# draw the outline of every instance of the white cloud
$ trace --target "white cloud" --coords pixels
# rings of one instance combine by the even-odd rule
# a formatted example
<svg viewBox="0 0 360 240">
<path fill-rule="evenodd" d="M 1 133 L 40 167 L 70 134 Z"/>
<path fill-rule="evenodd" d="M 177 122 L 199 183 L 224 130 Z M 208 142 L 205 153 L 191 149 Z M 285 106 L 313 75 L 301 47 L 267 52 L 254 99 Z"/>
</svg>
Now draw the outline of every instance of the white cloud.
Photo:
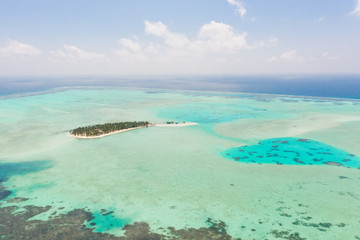
<svg viewBox="0 0 360 240">
<path fill-rule="evenodd" d="M 144 21 L 144 32 L 153 38 L 123 38 L 118 41 L 119 45 L 119 49 L 114 50 L 112 56 L 109 56 L 112 66 L 116 66 L 117 71 L 124 73 L 201 73 L 231 73 L 238 72 L 241 68 L 248 72 L 249 67 L 247 57 L 252 54 L 252 49 L 264 47 L 276 44 L 278 40 L 274 37 L 263 40 L 248 42 L 248 33 L 239 31 L 227 24 L 219 22 L 212 21 L 202 25 L 194 37 L 190 38 L 184 34 L 177 32 L 171 30 L 167 25 L 160 21 Z"/>
<path fill-rule="evenodd" d="M 348 14 L 352 15 L 356 15 L 360 16 L 360 0 L 357 0 L 357 3 L 355 9 Z"/>
<path fill-rule="evenodd" d="M 119 42 L 124 48 L 128 49 L 133 52 L 139 52 L 141 51 L 141 47 L 140 43 L 130 40 L 132 39 L 122 38 Z"/>
<path fill-rule="evenodd" d="M 171 32 L 166 25 L 161 22 L 153 22 L 145 21 L 145 33 L 163 38 L 168 50 L 173 51 L 177 51 L 183 55 L 187 53 L 192 54 L 204 54 L 209 53 L 232 54 L 244 49 L 250 49 L 262 47 L 265 45 L 265 41 L 259 41 L 249 45 L 246 38 L 247 36 L 247 32 L 238 33 L 229 25 L 224 23 L 212 21 L 202 26 L 199 31 L 196 39 L 190 40 L 183 34 Z M 274 44 L 278 40 L 275 38 L 270 38 L 270 44 Z"/>
<path fill-rule="evenodd" d="M 298 55 L 296 50 L 290 50 L 283 53 L 278 57 L 276 57 L 274 56 L 266 60 L 269 62 L 275 62 L 281 60 L 281 61 L 290 62 L 302 62 L 305 60 L 313 60 L 313 58 L 309 58 L 302 56 Z"/>
<path fill-rule="evenodd" d="M 276 57 L 272 57 L 267 60 L 269 62 L 274 62 L 278 60 L 278 58 Z"/>
<path fill-rule="evenodd" d="M 150 42 L 150 43 L 147 44 L 146 48 L 146 52 L 149 54 L 154 55 L 159 54 L 161 46 L 159 45 L 155 45 L 155 44 Z"/>
<path fill-rule="evenodd" d="M 145 32 L 148 34 L 158 36 L 164 36 L 168 31 L 167 26 L 162 23 L 161 21 L 155 22 L 153 22 L 145 21 Z"/>
<path fill-rule="evenodd" d="M 148 34 L 158 36 L 164 38 L 165 42 L 168 46 L 175 47 L 182 47 L 190 43 L 189 42 L 189 41 L 185 35 L 178 33 L 173 33 L 168 30 L 167 26 L 162 23 L 161 21 L 155 22 L 153 22 L 145 21 L 145 32 Z"/>
<path fill-rule="evenodd" d="M 270 37 L 268 41 L 270 45 L 277 45 L 279 40 L 277 39 L 279 38 L 274 37 Z"/>
<path fill-rule="evenodd" d="M 166 72 L 166 73 L 174 71 L 178 73 L 182 71 L 187 72 L 209 72 L 230 69 L 239 69 L 239 64 L 246 65 L 246 56 L 250 55 L 252 49 L 276 45 L 279 39 L 270 36 L 267 40 L 261 40 L 253 42 L 249 42 L 247 33 L 238 31 L 228 24 L 212 21 L 201 26 L 198 31 L 197 35 L 192 39 L 181 33 L 171 31 L 167 25 L 160 21 L 154 22 L 144 21 L 144 29 L 146 34 L 157 37 L 156 43 L 148 40 L 134 39 L 130 39 L 124 38 L 119 41 L 121 48 L 114 51 L 116 64 L 121 68 L 126 70 L 140 68 L 145 72 L 145 68 L 149 71 Z"/>
<path fill-rule="evenodd" d="M 82 50 L 77 47 L 73 45 L 70 45 L 64 44 L 64 49 L 60 50 L 53 51 L 49 52 L 54 56 L 58 58 L 61 58 L 67 61 L 71 62 L 80 61 L 78 60 L 85 61 L 104 60 L 106 60 L 106 55 L 98 53 L 93 52 L 89 52 Z"/>
<path fill-rule="evenodd" d="M 325 19 L 325 18 L 323 15 L 322 17 L 320 17 L 316 19 L 318 23 L 319 22 L 323 22 Z"/>
<path fill-rule="evenodd" d="M 284 53 L 280 55 L 280 59 L 284 60 L 285 61 L 294 61 L 299 62 L 303 60 L 304 58 L 305 57 L 301 56 L 298 55 L 296 50 L 290 50 L 286 52 L 284 52 Z"/>
<path fill-rule="evenodd" d="M 235 32 L 231 26 L 226 24 L 213 21 L 202 26 L 198 34 L 198 39 L 193 42 L 193 50 L 203 52 L 203 51 L 220 52 L 229 53 L 233 53 L 239 50 L 252 48 L 252 46 L 248 45 L 246 38 L 248 33 L 244 32 L 239 34 Z"/>
<path fill-rule="evenodd" d="M 339 60 L 339 57 L 331 55 L 327 52 L 325 52 L 321 55 L 324 57 L 330 60 Z"/>
<path fill-rule="evenodd" d="M 115 50 L 114 53 L 119 56 L 122 57 L 123 60 L 130 61 L 143 61 L 147 59 L 146 55 L 142 53 L 142 47 L 140 43 L 136 41 L 130 40 L 132 39 L 123 38 L 118 42 L 122 45 L 122 49 L 118 50 Z"/>
<path fill-rule="evenodd" d="M 123 49 L 114 51 L 115 55 L 116 55 L 122 58 L 122 60 L 124 60 L 128 62 L 140 61 L 144 61 L 148 59 L 146 55 L 138 52 L 133 52 L 123 48 Z"/>
<path fill-rule="evenodd" d="M 0 48 L 0 56 L 10 57 L 15 56 L 27 57 L 38 56 L 42 54 L 40 50 L 35 47 L 34 46 L 19 42 L 18 41 L 9 39 L 10 40 L 7 40 L 4 47 L 2 48 Z"/>
<path fill-rule="evenodd" d="M 239 33 L 231 26 L 227 24 L 219 22 L 211 21 L 211 22 L 202 26 L 199 31 L 197 39 L 191 42 L 192 49 L 193 51 L 208 52 L 216 52 L 222 54 L 233 54 L 239 52 L 240 50 L 260 48 L 269 45 L 277 45 L 278 39 L 274 37 L 270 37 L 268 42 L 262 40 L 249 44 L 247 40 L 248 32 L 243 32 Z"/>
<path fill-rule="evenodd" d="M 231 5 L 235 6 L 236 8 L 236 12 L 237 12 L 242 16 L 240 17 L 244 17 L 247 11 L 243 5 L 243 3 L 235 0 L 227 0 L 227 2 Z"/>
</svg>

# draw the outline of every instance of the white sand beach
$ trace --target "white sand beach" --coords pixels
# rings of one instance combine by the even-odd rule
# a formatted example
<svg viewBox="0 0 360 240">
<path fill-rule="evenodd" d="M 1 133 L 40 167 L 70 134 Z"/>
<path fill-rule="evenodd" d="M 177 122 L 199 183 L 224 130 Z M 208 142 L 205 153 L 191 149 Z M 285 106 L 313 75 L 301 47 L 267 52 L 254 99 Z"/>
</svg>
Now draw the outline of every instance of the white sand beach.
<svg viewBox="0 0 360 240">
<path fill-rule="evenodd" d="M 140 126 L 142 127 L 138 127 L 125 129 L 120 130 L 109 133 L 99 135 L 95 136 L 89 136 L 77 135 L 69 134 L 72 136 L 76 138 L 83 139 L 88 139 L 99 138 L 115 134 L 124 132 L 137 129 L 139 128 L 143 128 L 146 126 Z"/>
</svg>

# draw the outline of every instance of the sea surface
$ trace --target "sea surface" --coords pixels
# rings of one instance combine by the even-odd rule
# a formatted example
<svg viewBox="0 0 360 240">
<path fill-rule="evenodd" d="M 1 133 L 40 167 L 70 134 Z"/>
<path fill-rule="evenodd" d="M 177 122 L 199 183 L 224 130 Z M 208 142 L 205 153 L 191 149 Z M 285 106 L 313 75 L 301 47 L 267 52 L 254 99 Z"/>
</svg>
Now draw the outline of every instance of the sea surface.
<svg viewBox="0 0 360 240">
<path fill-rule="evenodd" d="M 37 226 L 44 224 L 43 232 L 64 229 L 83 211 L 85 218 L 78 217 L 81 230 L 99 234 L 98 238 L 108 233 L 119 238 L 134 239 L 138 236 L 157 236 L 159 240 L 170 236 L 179 239 L 236 239 L 360 239 L 360 102 L 358 92 L 348 98 L 339 93 L 324 97 L 314 94 L 287 95 L 285 91 L 277 95 L 234 91 L 228 93 L 226 83 L 218 92 L 211 89 L 161 89 L 157 86 L 142 88 L 135 86 L 64 85 L 54 84 L 37 85 L 24 80 L 30 87 L 15 87 L 15 81 L 3 82 L 0 103 L 0 202 L 2 238 L 8 239 L 15 234 L 5 220 L 14 219 L 17 230 L 38 236 Z M 154 123 L 173 121 L 196 122 L 200 125 L 181 127 L 152 127 L 139 129 L 96 139 L 77 139 L 69 135 L 69 130 L 82 126 L 117 121 L 148 121 Z"/>
<path fill-rule="evenodd" d="M 360 74 L 317 74 L 313 75 L 307 74 L 293 74 L 291 75 L 247 75 L 235 76 L 231 75 L 191 76 L 186 75 L 182 76 L 161 75 L 157 76 L 53 76 L 14 76 L 10 77 L 0 76 L 0 96 L 15 94 L 29 94 L 30 92 L 49 91 L 55 88 L 82 87 L 94 86 L 105 87 L 147 88 L 156 89 L 183 90 L 210 91 L 221 92 L 279 94 L 285 95 L 308 96 L 343 98 L 355 98 L 360 99 Z"/>
</svg>

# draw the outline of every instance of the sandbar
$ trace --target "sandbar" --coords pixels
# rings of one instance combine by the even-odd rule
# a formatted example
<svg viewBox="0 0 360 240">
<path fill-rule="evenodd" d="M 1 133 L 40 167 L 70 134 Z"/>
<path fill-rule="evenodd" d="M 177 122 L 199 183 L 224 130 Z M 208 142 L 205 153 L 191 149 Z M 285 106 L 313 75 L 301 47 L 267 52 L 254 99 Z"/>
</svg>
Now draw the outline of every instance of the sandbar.
<svg viewBox="0 0 360 240">
<path fill-rule="evenodd" d="M 188 126 L 199 125 L 198 123 L 194 122 L 180 122 L 178 123 L 173 123 L 169 124 L 165 123 L 159 124 L 154 124 L 151 126 L 160 127 L 183 127 Z"/>
</svg>

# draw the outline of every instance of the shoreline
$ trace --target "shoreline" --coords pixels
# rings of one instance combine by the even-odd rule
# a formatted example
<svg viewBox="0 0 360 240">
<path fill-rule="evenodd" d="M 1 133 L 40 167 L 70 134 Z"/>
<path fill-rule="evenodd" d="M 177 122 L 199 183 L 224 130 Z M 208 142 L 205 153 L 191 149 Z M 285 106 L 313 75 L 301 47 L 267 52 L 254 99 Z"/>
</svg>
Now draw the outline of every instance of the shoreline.
<svg viewBox="0 0 360 240">
<path fill-rule="evenodd" d="M 137 129 L 147 127 L 145 126 L 140 126 L 142 127 L 138 127 L 125 129 L 120 130 L 108 133 L 95 136 L 91 136 L 77 135 L 69 134 L 73 137 L 81 139 L 87 139 L 100 138 L 111 135 L 119 133 L 128 131 Z"/>
<path fill-rule="evenodd" d="M 149 124 L 148 126 L 144 126 L 132 128 L 124 129 L 108 133 L 95 136 L 89 136 L 79 135 L 75 135 L 70 133 L 70 136 L 80 139 L 89 139 L 100 138 L 111 135 L 124 132 L 133 130 L 141 128 L 149 127 L 153 126 L 154 127 L 181 127 L 190 126 L 199 125 L 198 123 L 194 122 L 184 122 L 186 123 L 182 123 L 174 124 L 176 123 L 168 124 L 167 123 L 161 124 Z"/>
</svg>

